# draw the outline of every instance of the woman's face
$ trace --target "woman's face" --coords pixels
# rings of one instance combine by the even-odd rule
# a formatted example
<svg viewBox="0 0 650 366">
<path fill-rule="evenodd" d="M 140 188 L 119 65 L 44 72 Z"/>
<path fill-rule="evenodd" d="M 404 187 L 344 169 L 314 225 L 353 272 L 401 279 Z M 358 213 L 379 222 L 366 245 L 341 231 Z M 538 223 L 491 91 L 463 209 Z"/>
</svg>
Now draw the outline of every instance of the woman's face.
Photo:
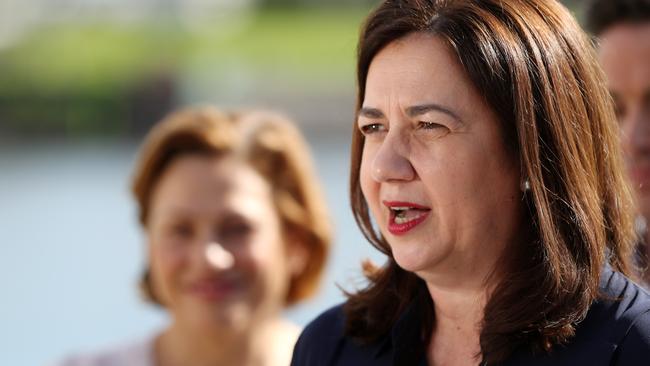
<svg viewBox="0 0 650 366">
<path fill-rule="evenodd" d="M 490 271 L 506 245 L 516 239 L 522 210 L 518 160 L 505 146 L 499 121 L 470 81 L 450 47 L 442 39 L 429 35 L 416 33 L 390 44 L 377 54 L 370 65 L 363 104 L 358 116 L 358 127 L 365 136 L 360 173 L 361 188 L 377 225 L 390 246 L 396 262 L 404 269 L 426 276 L 454 273 L 454 281 Z"/>
<path fill-rule="evenodd" d="M 290 279 L 286 261 L 287 255 L 279 218 L 272 200 L 272 192 L 268 182 L 246 164 L 229 157 L 218 158 L 198 155 L 187 155 L 175 159 L 162 175 L 153 192 L 148 224 L 149 256 L 154 291 L 173 316 L 175 322 L 191 328 L 218 332 L 223 335 L 242 331 L 267 316 L 275 315 L 283 306 Z"/>
<path fill-rule="evenodd" d="M 600 37 L 600 60 L 607 77 L 609 88 L 614 100 L 621 129 L 621 140 L 629 174 L 637 196 L 637 203 L 643 215 L 650 221 L 650 21 L 638 24 L 618 24 L 606 30 Z"/>
</svg>

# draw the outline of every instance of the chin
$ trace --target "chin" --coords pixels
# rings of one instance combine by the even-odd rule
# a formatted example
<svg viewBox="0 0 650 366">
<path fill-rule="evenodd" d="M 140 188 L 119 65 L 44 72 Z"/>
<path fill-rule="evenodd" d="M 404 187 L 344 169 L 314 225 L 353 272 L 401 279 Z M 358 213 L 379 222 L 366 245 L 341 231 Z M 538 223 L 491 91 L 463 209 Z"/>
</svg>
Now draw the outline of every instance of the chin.
<svg viewBox="0 0 650 366">
<path fill-rule="evenodd" d="M 409 253 L 401 253 L 398 251 L 394 251 L 393 254 L 394 259 L 398 266 L 406 271 L 411 272 L 417 272 L 429 269 L 432 267 L 429 261 L 426 261 L 423 255 L 417 251 Z"/>
<path fill-rule="evenodd" d="M 230 303 L 228 304 L 201 304 L 190 309 L 186 309 L 184 318 L 191 322 L 192 328 L 205 331 L 212 332 L 216 330 L 227 333 L 232 332 L 236 333 L 246 328 L 250 322 L 252 316 L 250 307 L 246 304 L 238 303 Z"/>
<path fill-rule="evenodd" d="M 432 242 L 430 242 L 415 240 L 417 241 L 394 243 L 398 245 L 391 245 L 394 261 L 404 270 L 415 273 L 431 271 L 440 266 L 452 253 L 449 247 L 441 247 Z"/>
</svg>

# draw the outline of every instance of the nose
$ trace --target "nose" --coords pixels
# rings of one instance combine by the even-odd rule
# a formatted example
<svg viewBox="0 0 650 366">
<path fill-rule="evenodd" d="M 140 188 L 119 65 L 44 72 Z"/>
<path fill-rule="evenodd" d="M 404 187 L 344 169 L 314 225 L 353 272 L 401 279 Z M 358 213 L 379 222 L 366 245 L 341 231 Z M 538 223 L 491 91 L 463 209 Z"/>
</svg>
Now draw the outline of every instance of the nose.
<svg viewBox="0 0 650 366">
<path fill-rule="evenodd" d="M 390 135 L 390 131 L 378 149 L 371 164 L 372 178 L 378 182 L 405 181 L 409 181 L 414 179 L 416 174 L 412 165 L 408 158 L 408 142 L 405 137 L 399 134 Z"/>
<path fill-rule="evenodd" d="M 210 266 L 216 270 L 224 271 L 232 268 L 235 263 L 235 259 L 233 254 L 217 242 L 210 242 L 205 245 L 204 252 L 204 257 L 206 261 Z"/>
</svg>

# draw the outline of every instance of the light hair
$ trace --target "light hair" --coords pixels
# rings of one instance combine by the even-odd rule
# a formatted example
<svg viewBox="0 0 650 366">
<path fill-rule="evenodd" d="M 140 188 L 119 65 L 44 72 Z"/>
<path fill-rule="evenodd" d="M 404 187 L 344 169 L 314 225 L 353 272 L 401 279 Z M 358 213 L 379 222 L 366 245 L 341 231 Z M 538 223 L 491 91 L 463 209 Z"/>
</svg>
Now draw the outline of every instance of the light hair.
<svg viewBox="0 0 650 366">
<path fill-rule="evenodd" d="M 285 303 L 291 305 L 313 294 L 321 276 L 331 241 L 331 229 L 324 199 L 317 181 L 307 144 L 297 128 L 286 118 L 276 113 L 265 111 L 250 111 L 228 114 L 211 107 L 193 107 L 174 112 L 157 124 L 146 137 L 140 151 L 133 177 L 132 190 L 138 205 L 140 223 L 147 228 L 152 193 L 163 172 L 175 158 L 189 154 L 200 154 L 218 157 L 233 156 L 250 166 L 267 181 L 272 190 L 274 203 L 285 233 L 290 233 L 292 239 L 305 247 L 308 259 L 303 271 L 292 278 Z M 147 298 L 156 303 L 160 304 L 151 286 L 149 267 L 143 273 L 141 287 Z"/>
</svg>

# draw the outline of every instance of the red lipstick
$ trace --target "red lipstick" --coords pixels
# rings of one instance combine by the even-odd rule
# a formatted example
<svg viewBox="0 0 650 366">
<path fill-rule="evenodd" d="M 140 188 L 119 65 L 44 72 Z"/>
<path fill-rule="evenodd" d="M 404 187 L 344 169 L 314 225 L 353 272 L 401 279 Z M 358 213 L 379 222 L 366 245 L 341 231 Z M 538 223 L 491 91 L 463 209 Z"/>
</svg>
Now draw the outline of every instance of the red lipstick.
<svg viewBox="0 0 650 366">
<path fill-rule="evenodd" d="M 384 205 L 389 208 L 390 212 L 388 227 L 389 232 L 394 235 L 403 235 L 405 234 L 426 220 L 430 212 L 430 208 L 425 206 L 410 202 L 398 201 L 383 201 Z"/>
<path fill-rule="evenodd" d="M 225 300 L 225 299 L 230 297 L 238 290 L 238 286 L 232 281 L 221 279 L 204 279 L 192 283 L 189 287 L 189 292 L 193 295 L 205 301 L 212 302 Z"/>
</svg>

